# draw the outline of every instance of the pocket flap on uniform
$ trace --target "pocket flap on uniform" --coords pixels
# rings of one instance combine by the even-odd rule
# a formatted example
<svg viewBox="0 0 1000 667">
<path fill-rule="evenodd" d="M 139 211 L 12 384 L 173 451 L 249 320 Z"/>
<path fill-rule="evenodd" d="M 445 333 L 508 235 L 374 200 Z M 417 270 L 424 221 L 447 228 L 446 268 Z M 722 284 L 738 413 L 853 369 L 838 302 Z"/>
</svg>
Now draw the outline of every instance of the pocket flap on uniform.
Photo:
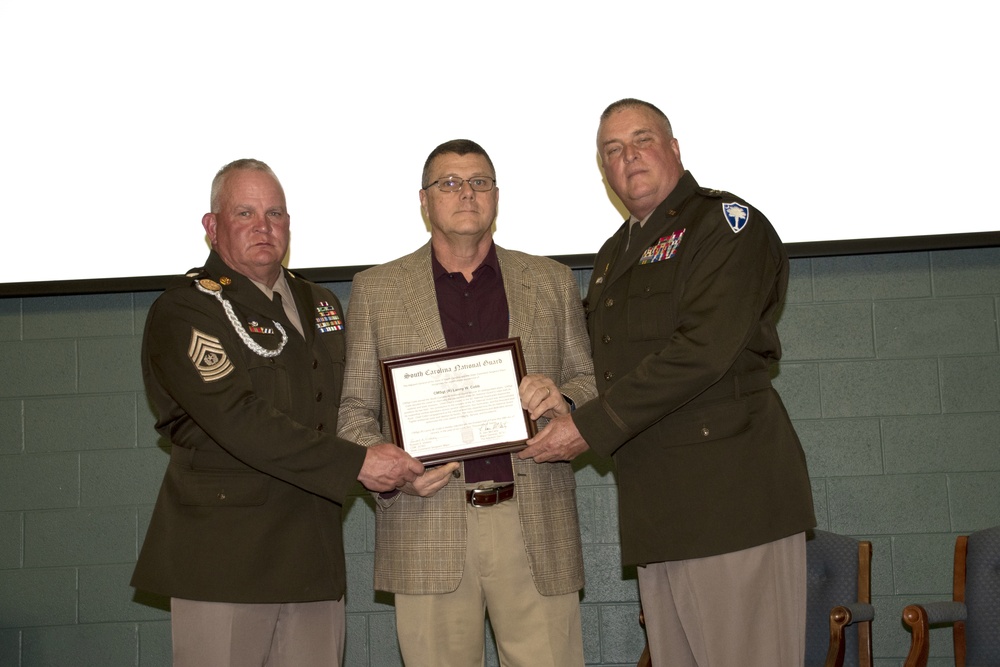
<svg viewBox="0 0 1000 667">
<path fill-rule="evenodd" d="M 223 506 L 261 506 L 267 499 L 267 477 L 255 474 L 239 474 L 208 472 L 186 470 L 180 473 L 178 481 L 178 500 L 183 505 L 225 507 Z"/>
<path fill-rule="evenodd" d="M 689 410 L 682 410 L 664 419 L 660 424 L 668 443 L 675 445 L 683 445 L 713 441 L 734 436 L 749 428 L 750 420 L 745 400 L 725 402 Z"/>
</svg>

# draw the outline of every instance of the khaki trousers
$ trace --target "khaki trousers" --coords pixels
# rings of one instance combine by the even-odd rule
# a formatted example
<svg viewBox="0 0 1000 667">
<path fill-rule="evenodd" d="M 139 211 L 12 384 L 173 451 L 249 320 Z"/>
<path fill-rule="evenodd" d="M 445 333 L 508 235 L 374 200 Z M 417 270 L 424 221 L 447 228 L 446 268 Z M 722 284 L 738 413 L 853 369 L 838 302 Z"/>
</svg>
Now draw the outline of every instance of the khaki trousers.
<svg viewBox="0 0 1000 667">
<path fill-rule="evenodd" d="M 805 659 L 806 582 L 805 534 L 800 534 L 741 551 L 698 559 L 657 563 L 637 568 L 640 593 L 653 665 L 675 667 L 801 667 Z"/>
<path fill-rule="evenodd" d="M 476 508 L 469 505 L 467 549 L 462 581 L 456 590 L 448 594 L 395 596 L 397 632 L 405 667 L 472 667 L 484 665 L 484 621 L 487 608 L 502 667 L 580 667 L 584 666 L 579 593 L 551 596 L 540 595 L 533 583 L 522 536 L 516 498 L 493 506 Z"/>
<path fill-rule="evenodd" d="M 242 604 L 195 601 L 171 598 L 171 612 L 174 667 L 246 667 L 252 665 L 271 667 L 340 667 L 343 659 L 346 622 L 344 600 L 275 604 Z"/>
</svg>

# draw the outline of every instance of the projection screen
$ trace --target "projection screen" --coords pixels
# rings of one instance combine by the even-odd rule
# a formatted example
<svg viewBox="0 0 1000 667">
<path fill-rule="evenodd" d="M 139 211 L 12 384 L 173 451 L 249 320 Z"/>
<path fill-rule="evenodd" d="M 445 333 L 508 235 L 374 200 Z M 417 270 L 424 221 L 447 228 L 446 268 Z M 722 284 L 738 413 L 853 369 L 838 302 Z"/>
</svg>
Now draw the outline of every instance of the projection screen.
<svg viewBox="0 0 1000 667">
<path fill-rule="evenodd" d="M 203 263 L 208 251 L 200 217 L 208 210 L 209 185 L 218 167 L 238 157 L 268 161 L 283 182 L 293 225 L 288 265 L 322 279 L 350 278 L 336 269 L 378 264 L 413 250 L 429 239 L 417 198 L 423 161 L 433 146 L 453 138 L 471 138 L 484 146 L 495 162 L 501 199 L 495 240 L 506 247 L 585 262 L 621 222 L 623 210 L 605 187 L 594 146 L 599 113 L 621 97 L 643 97 L 670 115 L 685 165 L 704 186 L 732 191 L 764 211 L 789 247 L 816 254 L 913 247 L 913 239 L 931 239 L 931 247 L 999 244 L 991 196 L 997 181 L 998 133 L 994 115 L 996 5 L 980 1 L 944 5 L 850 0 L 836 3 L 626 0 L 613 3 L 523 2 L 202 2 L 144 3 L 110 1 L 38 3 L 0 0 L 0 89 L 4 98 L 0 137 L 6 257 L 0 265 L 0 294 L 130 289 L 158 284 L 138 279 L 176 274 Z"/>
</svg>

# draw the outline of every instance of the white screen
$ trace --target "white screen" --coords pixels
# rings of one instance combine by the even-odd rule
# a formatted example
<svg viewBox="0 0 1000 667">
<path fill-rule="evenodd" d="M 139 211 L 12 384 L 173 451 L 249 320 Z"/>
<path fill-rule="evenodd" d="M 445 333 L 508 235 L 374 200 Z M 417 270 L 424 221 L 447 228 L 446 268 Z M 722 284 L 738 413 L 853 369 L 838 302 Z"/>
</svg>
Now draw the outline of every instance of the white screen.
<svg viewBox="0 0 1000 667">
<path fill-rule="evenodd" d="M 409 1 L 356 3 L 298 2 L 37 2 L 0 0 L 0 97 L 0 182 L 3 186 L 5 261 L 0 263 L 0 284 L 174 274 L 202 264 L 208 252 L 200 219 L 208 207 L 210 181 L 220 166 L 239 157 L 268 161 L 284 184 L 292 222 L 290 268 L 370 265 L 405 254 L 428 240 L 417 197 L 423 160 L 434 146 L 452 138 L 470 138 L 485 146 L 496 166 L 501 199 L 496 238 L 504 246 L 544 255 L 592 254 L 622 221 L 602 182 L 594 142 L 600 111 L 624 96 L 650 100 L 670 115 L 685 165 L 704 186 L 736 192 L 766 214 L 786 243 L 997 230 L 996 215 L 988 202 L 997 182 L 998 135 L 993 94 L 997 79 L 996 3 L 960 2 L 951 5 L 853 0 L 838 3 L 622 1 L 610 3 Z"/>
</svg>

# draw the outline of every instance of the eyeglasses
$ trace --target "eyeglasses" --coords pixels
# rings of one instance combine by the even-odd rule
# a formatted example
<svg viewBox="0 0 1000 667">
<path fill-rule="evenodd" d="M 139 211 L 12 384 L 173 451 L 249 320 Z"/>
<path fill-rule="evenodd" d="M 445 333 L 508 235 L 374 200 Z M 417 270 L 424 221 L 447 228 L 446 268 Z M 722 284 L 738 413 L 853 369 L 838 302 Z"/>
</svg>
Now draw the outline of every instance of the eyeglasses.
<svg viewBox="0 0 1000 667">
<path fill-rule="evenodd" d="M 444 192 L 457 192 L 461 191 L 463 184 L 467 182 L 472 190 L 478 192 L 486 192 L 490 191 L 495 187 L 496 181 L 494 178 L 486 177 L 473 177 L 468 179 L 464 179 L 455 177 L 448 177 L 432 182 L 421 189 L 426 190 L 436 185 L 438 189 Z"/>
</svg>

